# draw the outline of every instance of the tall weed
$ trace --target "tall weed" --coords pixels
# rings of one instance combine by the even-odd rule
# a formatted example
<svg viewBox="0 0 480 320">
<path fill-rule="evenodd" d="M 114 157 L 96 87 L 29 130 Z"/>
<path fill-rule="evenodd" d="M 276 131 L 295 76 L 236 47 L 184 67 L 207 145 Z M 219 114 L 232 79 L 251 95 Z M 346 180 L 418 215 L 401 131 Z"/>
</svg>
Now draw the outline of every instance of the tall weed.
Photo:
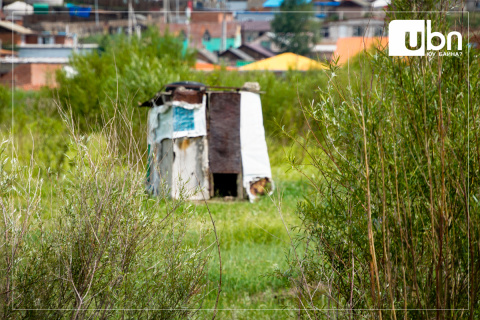
<svg viewBox="0 0 480 320">
<path fill-rule="evenodd" d="M 288 278 L 295 287 L 300 317 L 356 319 L 361 318 L 475 319 L 479 317 L 480 262 L 479 167 L 479 69 L 478 51 L 469 47 L 465 32 L 461 57 L 441 57 L 438 53 L 432 57 L 390 57 L 386 51 L 366 52 L 357 62 L 357 68 L 342 70 L 334 63 L 330 66 L 328 87 L 320 91 L 318 102 L 304 107 L 308 129 L 303 136 L 284 133 L 305 150 L 307 157 L 302 161 L 293 152 L 289 158 L 291 166 L 304 173 L 304 163 L 316 168 L 315 174 L 305 174 L 315 192 L 298 203 L 297 213 L 302 220 L 300 228 L 302 235 L 292 241 L 289 270 L 277 276 Z M 425 2 L 420 9 L 407 1 L 396 1 L 396 10 L 413 11 L 407 14 L 389 12 L 389 19 L 430 19 L 438 32 L 448 34 L 445 17 L 448 2 Z M 301 243 L 306 247 L 305 251 L 295 250 Z"/>
</svg>

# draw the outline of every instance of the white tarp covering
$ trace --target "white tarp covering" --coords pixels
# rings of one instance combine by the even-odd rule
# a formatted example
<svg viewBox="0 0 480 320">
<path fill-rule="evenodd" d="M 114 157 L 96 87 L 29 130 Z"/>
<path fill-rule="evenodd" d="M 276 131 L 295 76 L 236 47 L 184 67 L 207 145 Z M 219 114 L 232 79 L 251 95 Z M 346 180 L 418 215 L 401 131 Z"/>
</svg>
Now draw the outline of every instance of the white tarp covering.
<svg viewBox="0 0 480 320">
<path fill-rule="evenodd" d="M 263 123 L 261 100 L 259 94 L 251 92 L 241 92 L 240 107 L 240 131 L 241 151 L 243 171 L 243 184 L 249 196 L 250 202 L 256 198 L 250 191 L 250 184 L 260 178 L 269 178 L 272 182 L 272 177 Z"/>
<path fill-rule="evenodd" d="M 155 106 L 150 108 L 148 120 L 148 144 L 152 145 L 155 142 L 160 142 L 165 139 L 172 139 L 184 137 L 193 137 L 206 136 L 206 118 L 205 114 L 206 96 L 203 96 L 202 104 L 190 104 L 179 101 L 174 101 L 168 105 Z"/>
</svg>

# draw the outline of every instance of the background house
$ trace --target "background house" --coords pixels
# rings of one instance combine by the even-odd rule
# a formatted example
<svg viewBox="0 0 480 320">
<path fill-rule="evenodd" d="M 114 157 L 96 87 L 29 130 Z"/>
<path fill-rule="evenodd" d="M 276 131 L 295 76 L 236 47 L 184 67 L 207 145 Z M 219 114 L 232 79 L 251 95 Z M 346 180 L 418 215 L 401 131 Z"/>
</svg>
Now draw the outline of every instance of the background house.
<svg viewBox="0 0 480 320">
<path fill-rule="evenodd" d="M 385 32 L 384 27 L 384 19 L 372 17 L 370 18 L 364 18 L 344 20 L 335 21 L 331 21 L 324 23 L 321 29 L 322 42 L 336 42 L 339 38 L 356 37 L 378 37 L 384 35 Z"/>
<path fill-rule="evenodd" d="M 244 43 L 237 49 L 244 52 L 255 59 L 256 60 L 260 60 L 272 57 L 276 54 L 263 47 L 258 45 L 246 43 Z"/>
<path fill-rule="evenodd" d="M 14 23 L 9 21 L 0 21 L 0 39 L 3 44 L 15 45 L 19 45 L 26 42 L 26 36 L 35 35 L 34 31 L 30 29 Z"/>
<path fill-rule="evenodd" d="M 257 38 L 249 44 L 251 44 L 257 46 L 263 47 L 271 52 L 276 53 L 280 52 L 280 48 L 276 45 L 274 41 L 273 42 L 274 35 L 272 32 L 268 32 L 263 35 Z"/>
<path fill-rule="evenodd" d="M 219 57 L 220 61 L 226 62 L 228 64 L 234 66 L 242 66 L 255 61 L 255 59 L 254 58 L 243 51 L 238 49 L 232 48 L 230 48 L 220 54 L 219 53 Z"/>
<path fill-rule="evenodd" d="M 271 26 L 270 21 L 244 21 L 240 23 L 241 27 L 241 30 L 242 44 L 246 43 L 250 43 L 267 32 L 271 31 Z"/>
<path fill-rule="evenodd" d="M 222 23 L 209 23 L 201 22 L 191 23 L 190 25 L 173 23 L 167 24 L 160 22 L 157 25 L 161 33 L 165 33 L 167 30 L 173 34 L 180 35 L 184 38 L 185 44 L 192 48 L 203 48 L 209 51 L 218 53 L 221 51 L 222 39 Z M 241 28 L 239 23 L 233 22 L 226 22 L 226 48 L 238 48 L 241 44 Z"/>
<path fill-rule="evenodd" d="M 52 87 L 56 85 L 55 78 L 55 72 L 64 66 L 64 64 L 58 63 L 25 63 L 20 65 L 0 77 L 0 84 L 11 86 L 25 90 L 37 90 L 45 86 Z"/>
<path fill-rule="evenodd" d="M 367 13 L 371 10 L 371 2 L 363 0 L 345 0 L 340 2 L 340 4 L 336 7 L 336 11 L 339 20 L 364 18 Z"/>
<path fill-rule="evenodd" d="M 336 9 L 339 5 L 340 7 L 340 2 L 336 1 L 316 1 L 314 2 L 314 6 L 316 13 L 316 17 L 321 18 L 327 18 L 331 17 L 335 15 L 337 11 Z"/>
<path fill-rule="evenodd" d="M 89 53 L 94 51 L 98 49 L 98 44 L 76 44 L 78 45 L 70 44 L 65 45 L 63 44 L 25 44 L 20 46 L 19 45 L 18 56 L 20 58 L 67 58 L 71 57 L 75 53 L 80 55 Z"/>
</svg>

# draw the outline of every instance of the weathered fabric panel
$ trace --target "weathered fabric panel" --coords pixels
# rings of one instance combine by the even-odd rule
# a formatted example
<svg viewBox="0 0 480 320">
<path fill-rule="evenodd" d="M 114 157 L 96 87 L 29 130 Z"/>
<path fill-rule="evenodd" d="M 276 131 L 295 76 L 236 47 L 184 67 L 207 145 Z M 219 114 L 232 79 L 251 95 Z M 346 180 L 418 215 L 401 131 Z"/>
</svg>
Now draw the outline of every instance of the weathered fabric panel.
<svg viewBox="0 0 480 320">
<path fill-rule="evenodd" d="M 147 140 L 149 144 L 153 144 L 155 142 L 159 142 L 165 139 L 172 139 L 184 137 L 189 137 L 206 136 L 206 96 L 204 96 L 202 102 L 203 103 L 193 105 L 184 103 L 177 105 L 180 102 L 174 101 L 169 105 L 156 106 L 150 109 L 149 113 L 148 128 L 148 136 Z"/>
<path fill-rule="evenodd" d="M 195 137 L 193 138 L 185 137 L 183 138 L 175 139 L 173 145 L 173 152 L 174 156 L 173 163 L 171 170 L 172 183 L 171 188 L 171 194 L 172 198 L 176 199 L 180 198 L 180 194 L 182 190 L 186 192 L 186 198 L 190 200 L 200 200 L 209 199 L 208 155 L 208 144 L 205 137 Z M 171 140 L 163 140 L 166 141 L 173 141 Z"/>
<path fill-rule="evenodd" d="M 240 94 L 231 92 L 210 93 L 209 114 L 210 119 L 208 136 L 209 146 L 209 165 L 211 173 L 233 173 L 238 174 L 242 172 L 241 148 L 240 141 Z"/>
<path fill-rule="evenodd" d="M 241 127 L 240 131 L 241 137 L 241 147 L 243 170 L 243 183 L 251 202 L 259 195 L 265 194 L 266 190 L 273 190 L 273 185 L 272 176 L 263 123 L 262 109 L 260 96 L 256 93 L 248 92 L 241 92 Z"/>
</svg>

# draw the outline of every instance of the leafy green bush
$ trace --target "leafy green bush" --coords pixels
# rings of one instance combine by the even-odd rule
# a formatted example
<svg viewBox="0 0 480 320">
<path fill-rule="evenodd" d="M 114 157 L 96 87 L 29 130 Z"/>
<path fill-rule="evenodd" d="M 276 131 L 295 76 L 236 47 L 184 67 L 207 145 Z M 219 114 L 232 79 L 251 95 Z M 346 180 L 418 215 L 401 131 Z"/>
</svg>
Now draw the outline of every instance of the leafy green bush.
<svg viewBox="0 0 480 320">
<path fill-rule="evenodd" d="M 162 187 L 163 193 L 157 198 L 151 198 L 145 193 L 143 155 L 137 148 L 130 126 L 131 114 L 120 114 L 119 107 L 113 106 L 114 113 L 120 115 L 108 119 L 108 123 L 98 134 L 87 136 L 80 133 L 69 113 L 60 108 L 60 114 L 70 132 L 68 165 L 62 175 L 49 172 L 40 176 L 34 160 L 26 167 L 20 167 L 17 161 L 9 162 L 5 152 L 6 142 L 0 146 L 0 235 L 0 317 L 5 319 L 28 318 L 36 319 L 57 318 L 171 319 L 192 316 L 200 305 L 205 294 L 206 266 L 209 256 L 204 239 L 210 229 L 198 233 L 198 241 L 189 245 L 183 240 L 190 227 L 190 221 L 196 210 L 187 203 L 183 192 L 180 199 L 171 200 L 166 186 Z"/>
<path fill-rule="evenodd" d="M 297 133 L 304 128 L 301 105 L 309 103 L 315 96 L 318 89 L 326 86 L 326 77 L 323 71 L 296 72 L 290 71 L 280 75 L 269 72 L 242 72 L 219 70 L 212 72 L 198 72 L 192 69 L 194 53 L 184 50 L 182 42 L 170 34 L 160 35 L 155 29 L 150 29 L 138 40 L 135 36 L 131 39 L 123 35 L 104 37 L 100 43 L 101 51 L 82 56 L 78 55 L 73 57 L 70 64 L 76 71 L 74 77 L 60 70 L 57 75 L 58 87 L 50 90 L 45 88 L 39 92 L 13 91 L 14 108 L 12 108 L 12 91 L 4 87 L 0 87 L 0 124 L 2 132 L 10 131 L 12 123 L 12 111 L 14 120 L 13 133 L 15 139 L 17 158 L 21 163 L 29 163 L 32 154 L 37 163 L 56 172 L 62 172 L 67 169 L 68 159 L 64 156 L 68 151 L 68 131 L 58 113 L 55 101 L 68 106 L 72 111 L 72 116 L 79 125 L 78 129 L 87 134 L 100 131 L 106 119 L 113 116 L 112 102 L 109 97 L 116 97 L 113 102 L 122 103 L 122 113 L 134 112 L 131 126 L 140 150 L 146 150 L 146 130 L 147 110 L 136 108 L 139 102 L 149 99 L 166 84 L 183 80 L 198 81 L 208 85 L 241 87 L 245 82 L 258 82 L 263 90 L 262 101 L 264 123 L 267 135 L 275 139 L 275 144 L 288 142 L 277 134 L 278 124 Z"/>
<path fill-rule="evenodd" d="M 58 172 L 62 169 L 65 161 L 64 154 L 67 149 L 66 137 L 68 133 L 64 124 L 61 120 L 58 114 L 57 107 L 53 101 L 51 93 L 49 89 L 45 88 L 40 91 L 34 91 L 12 90 L 6 87 L 0 86 L 0 135 L 5 136 L 9 136 L 13 135 L 15 146 L 15 158 L 22 164 L 28 164 L 31 160 L 33 154 L 34 159 L 44 167 Z"/>
<path fill-rule="evenodd" d="M 233 86 L 240 87 L 247 81 L 259 82 L 265 93 L 262 97 L 265 124 L 267 132 L 273 134 L 276 128 L 275 118 L 289 128 L 298 129 L 298 123 L 302 116 L 297 97 L 297 92 L 305 103 L 314 97 L 314 91 L 325 82 L 325 75 L 322 71 L 298 72 L 291 71 L 279 76 L 269 72 L 240 72 L 221 70 L 210 72 L 198 72 L 193 69 L 194 52 L 184 51 L 182 41 L 169 34 L 160 35 L 157 30 L 149 29 L 140 40 L 136 38 L 129 39 L 125 36 L 105 37 L 101 43 L 102 52 L 73 57 L 70 64 L 78 72 L 74 77 L 68 77 L 67 73 L 60 71 L 56 78 L 59 85 L 54 94 L 61 102 L 71 106 L 74 115 L 81 125 L 81 130 L 90 130 L 102 124 L 102 112 L 111 115 L 111 110 L 102 110 L 102 106 L 109 102 L 108 97 L 118 95 L 118 99 L 127 109 L 136 107 L 138 103 L 149 99 L 166 84 L 178 81 L 197 81 L 214 86 Z M 133 128 L 140 138 L 145 140 L 145 124 L 147 116 L 145 109 L 139 109 L 134 118 Z"/>
<path fill-rule="evenodd" d="M 480 176 L 479 139 L 479 54 L 464 42 L 461 56 L 392 57 L 386 52 L 377 51 L 360 56 L 355 67 L 344 71 L 334 64 L 330 66 L 328 87 L 320 92 L 318 101 L 306 108 L 309 130 L 305 136 L 286 134 L 306 150 L 308 157 L 302 162 L 294 152 L 289 157 L 289 163 L 303 173 L 305 163 L 317 169 L 314 175 L 306 175 L 315 191 L 298 204 L 297 212 L 302 221 L 300 228 L 303 234 L 293 242 L 289 270 L 277 276 L 288 278 L 297 289 L 297 298 L 304 315 L 313 318 L 354 318 L 397 319 L 401 318 L 442 319 L 478 318 L 478 296 L 480 288 L 479 213 Z M 436 30 L 446 35 L 445 12 L 416 13 L 407 13 L 403 18 L 432 20 Z M 423 10 L 427 8 L 411 8 L 411 2 L 397 1 L 402 10 Z M 295 249 L 301 243 L 307 248 L 303 254 Z M 391 19 L 401 18 L 393 11 Z"/>
<path fill-rule="evenodd" d="M 85 55 L 76 55 L 71 59 L 70 64 L 77 73 L 72 76 L 63 71 L 59 71 L 57 75 L 57 81 L 59 85 L 56 95 L 61 103 L 70 105 L 83 130 L 90 129 L 103 124 L 101 117 L 102 111 L 102 105 L 106 106 L 111 105 L 108 97 L 114 97 L 127 107 L 136 106 L 138 102 L 146 100 L 159 90 L 166 83 L 180 80 L 184 74 L 189 72 L 189 68 L 193 63 L 193 52 L 183 50 L 183 44 L 179 39 L 167 33 L 160 37 L 158 30 L 151 28 L 142 34 L 141 40 L 135 37 L 130 38 L 126 36 L 104 37 L 100 45 L 103 50 L 99 53 L 95 52 Z M 107 110 L 107 114 L 111 115 L 113 110 Z M 134 120 L 140 120 L 137 116 Z"/>
</svg>

